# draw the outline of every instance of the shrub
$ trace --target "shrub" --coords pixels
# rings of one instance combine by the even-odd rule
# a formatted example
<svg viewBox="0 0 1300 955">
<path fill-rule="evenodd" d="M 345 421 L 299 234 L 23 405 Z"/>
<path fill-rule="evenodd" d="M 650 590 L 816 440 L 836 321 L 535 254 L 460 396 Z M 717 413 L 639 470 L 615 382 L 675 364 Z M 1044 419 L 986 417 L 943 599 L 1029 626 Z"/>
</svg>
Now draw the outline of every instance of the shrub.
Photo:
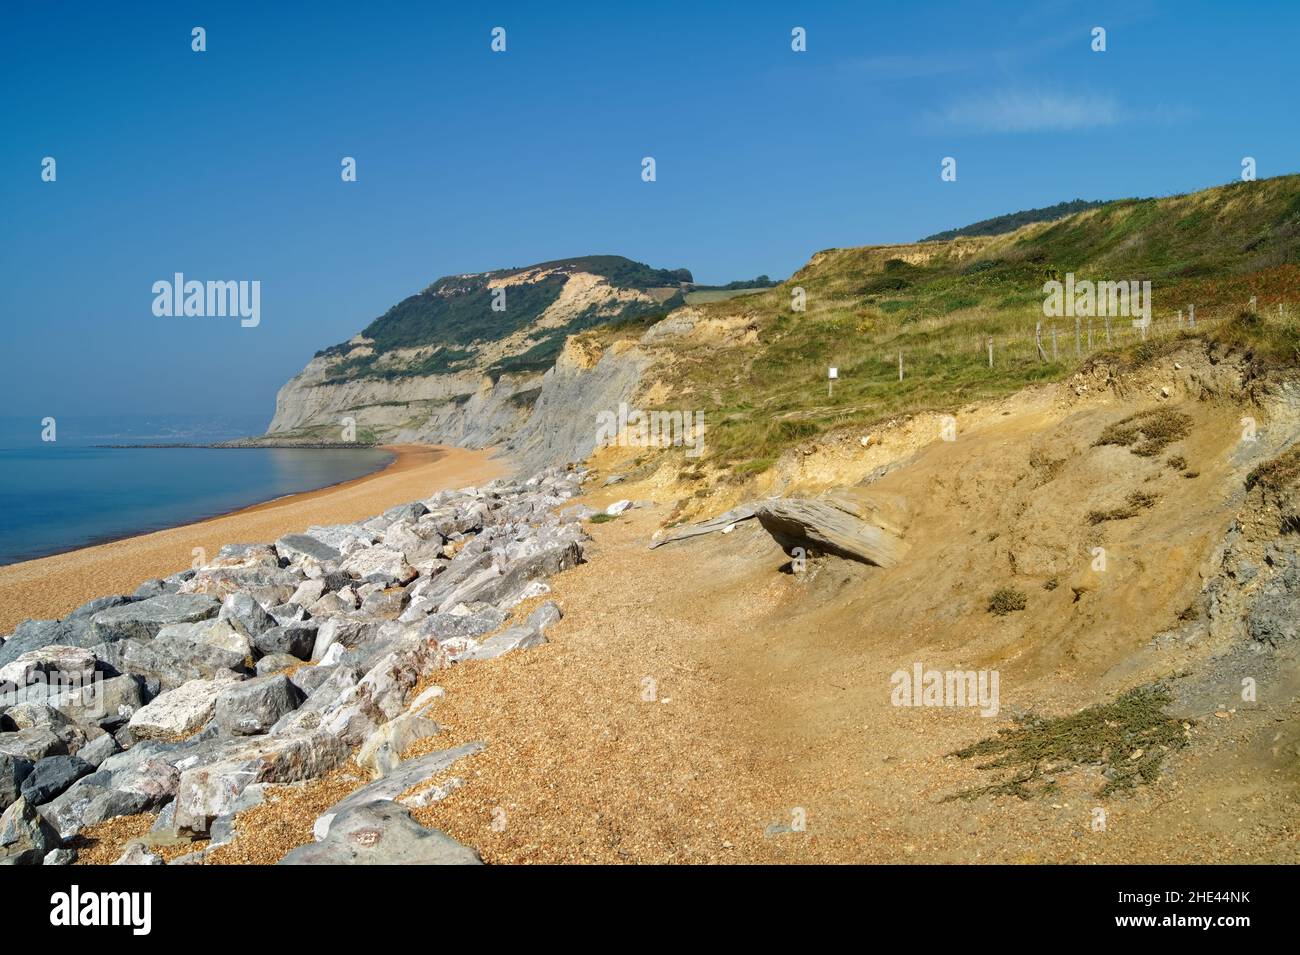
<svg viewBox="0 0 1300 955">
<path fill-rule="evenodd" d="M 994 757 L 978 768 L 1005 772 L 1005 779 L 991 785 L 963 790 L 944 798 L 969 800 L 985 795 L 1011 794 L 1023 799 L 1051 794 L 1058 790 L 1053 775 L 1073 766 L 1106 764 L 1108 781 L 1096 795 L 1102 797 L 1133 790 L 1140 784 L 1153 782 L 1159 775 L 1161 763 L 1168 754 L 1187 745 L 1188 737 L 1182 721 L 1165 713 L 1165 707 L 1173 700 L 1170 690 L 1160 683 L 1133 688 L 1112 702 L 1089 707 L 1074 714 L 1058 718 L 1024 717 L 1012 728 L 951 754 L 959 758 Z"/>
<path fill-rule="evenodd" d="M 1156 495 L 1139 490 L 1129 493 L 1124 506 L 1107 510 L 1093 510 L 1089 512 L 1087 518 L 1089 523 L 1093 525 L 1115 520 L 1125 520 L 1136 516 L 1139 510 L 1152 507 L 1159 500 Z"/>
<path fill-rule="evenodd" d="M 1166 408 L 1156 408 L 1134 414 L 1106 427 L 1093 446 L 1115 445 L 1128 448 L 1134 454 L 1145 457 L 1155 456 L 1171 444 L 1187 436 L 1191 427 L 1191 418 L 1184 413 Z"/>
<path fill-rule="evenodd" d="M 993 593 L 988 604 L 988 612 L 1001 616 L 1014 612 L 1024 610 L 1027 605 L 1027 595 L 1023 592 L 1011 587 L 1002 587 Z"/>
<path fill-rule="evenodd" d="M 1259 485 L 1269 491 L 1279 491 L 1294 483 L 1300 475 L 1300 445 L 1296 445 L 1284 453 L 1254 468 L 1247 476 L 1245 486 L 1248 491 Z"/>
</svg>

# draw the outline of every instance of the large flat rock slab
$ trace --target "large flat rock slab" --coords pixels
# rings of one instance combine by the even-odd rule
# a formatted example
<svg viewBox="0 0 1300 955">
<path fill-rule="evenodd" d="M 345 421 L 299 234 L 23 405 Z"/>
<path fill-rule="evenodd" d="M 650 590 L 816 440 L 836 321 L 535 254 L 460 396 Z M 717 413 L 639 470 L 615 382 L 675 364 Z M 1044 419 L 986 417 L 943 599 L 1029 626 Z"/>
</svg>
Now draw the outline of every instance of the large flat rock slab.
<svg viewBox="0 0 1300 955">
<path fill-rule="evenodd" d="M 722 531 L 738 522 L 751 519 L 757 516 L 758 504 L 743 504 L 709 520 L 675 529 L 664 536 L 651 542 L 648 549 L 654 549 L 663 545 L 712 533 Z"/>
<path fill-rule="evenodd" d="M 149 640 L 156 636 L 163 627 L 172 624 L 197 622 L 217 615 L 221 604 L 211 596 L 199 594 L 168 594 L 101 610 L 91 618 L 91 629 L 98 643 L 134 638 Z"/>
<path fill-rule="evenodd" d="M 782 544 L 788 546 L 809 542 L 817 548 L 844 557 L 883 567 L 893 567 L 901 560 L 905 550 L 902 540 L 895 535 L 843 509 L 840 502 L 829 499 L 785 498 L 762 502 L 756 509 L 756 515 L 762 526 Z"/>
</svg>

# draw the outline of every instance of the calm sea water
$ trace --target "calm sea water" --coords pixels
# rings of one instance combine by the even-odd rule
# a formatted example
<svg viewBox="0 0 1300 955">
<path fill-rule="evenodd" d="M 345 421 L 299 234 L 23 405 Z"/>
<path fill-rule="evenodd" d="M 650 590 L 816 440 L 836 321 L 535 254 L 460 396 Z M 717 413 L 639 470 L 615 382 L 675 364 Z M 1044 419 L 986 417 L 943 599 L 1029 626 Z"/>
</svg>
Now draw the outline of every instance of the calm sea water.
<svg viewBox="0 0 1300 955">
<path fill-rule="evenodd" d="M 144 443 L 209 443 L 262 433 L 266 423 L 264 416 L 151 416 L 57 418 L 57 441 L 42 442 L 40 418 L 0 418 L 0 565 L 61 552 L 95 543 L 187 523 L 289 494 L 324 487 L 362 476 L 386 466 L 393 456 L 382 450 L 200 449 L 117 449 L 93 447 L 99 444 Z"/>
</svg>

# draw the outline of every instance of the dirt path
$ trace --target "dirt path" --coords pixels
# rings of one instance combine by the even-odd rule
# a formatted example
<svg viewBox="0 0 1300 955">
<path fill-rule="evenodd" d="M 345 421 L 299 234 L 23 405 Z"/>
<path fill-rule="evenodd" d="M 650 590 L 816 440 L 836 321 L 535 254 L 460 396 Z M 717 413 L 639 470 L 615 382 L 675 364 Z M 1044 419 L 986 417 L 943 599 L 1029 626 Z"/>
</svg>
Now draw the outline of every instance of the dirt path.
<svg viewBox="0 0 1300 955">
<path fill-rule="evenodd" d="M 505 462 L 489 460 L 490 452 L 416 445 L 388 446 L 397 456 L 383 471 L 327 488 L 288 496 L 212 519 L 0 568 L 0 633 L 8 633 L 25 618 L 60 618 L 87 600 L 108 594 L 131 593 L 144 580 L 174 573 L 191 565 L 193 548 L 200 547 L 213 555 L 223 544 L 272 540 L 315 524 L 330 524 L 371 517 L 396 504 L 427 497 L 441 489 L 482 483 L 505 472 Z"/>
</svg>

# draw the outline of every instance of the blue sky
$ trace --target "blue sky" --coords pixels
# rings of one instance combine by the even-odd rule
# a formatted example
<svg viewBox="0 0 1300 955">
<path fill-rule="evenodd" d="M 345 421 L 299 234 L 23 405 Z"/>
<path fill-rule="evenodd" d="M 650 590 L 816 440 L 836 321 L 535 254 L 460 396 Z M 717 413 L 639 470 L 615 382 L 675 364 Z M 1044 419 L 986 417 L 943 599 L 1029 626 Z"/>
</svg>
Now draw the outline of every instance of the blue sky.
<svg viewBox="0 0 1300 955">
<path fill-rule="evenodd" d="M 670 3 L 627 4 L 251 3 L 10 3 L 0 9 L 0 298 L 6 343 L 0 394 L 5 414 L 272 412 L 275 390 L 320 348 L 347 338 L 394 303 L 440 276 L 589 253 L 617 253 L 661 267 L 689 267 L 701 283 L 791 273 L 820 248 L 905 241 L 990 216 L 1068 199 L 1172 194 L 1229 181 L 1252 155 L 1262 178 L 1300 169 L 1296 98 L 1284 71 L 1293 60 L 1300 5 L 1284 3 Z M 180 271 L 195 279 L 257 279 L 262 283 L 261 325 L 242 329 L 237 320 L 154 317 L 151 284 Z M 340 181 L 341 157 L 357 158 L 358 182 Z M 191 27 L 206 27 L 208 52 L 191 52 Z M 807 28 L 808 52 L 790 50 L 791 27 Z M 958 159 L 957 182 L 939 180 L 942 157 Z M 507 52 L 490 52 L 492 27 L 507 28 Z M 642 156 L 656 157 L 658 181 L 640 180 Z M 1092 27 L 1107 28 L 1107 52 L 1091 52 Z M 57 182 L 40 181 L 42 157 L 57 159 Z"/>
</svg>

